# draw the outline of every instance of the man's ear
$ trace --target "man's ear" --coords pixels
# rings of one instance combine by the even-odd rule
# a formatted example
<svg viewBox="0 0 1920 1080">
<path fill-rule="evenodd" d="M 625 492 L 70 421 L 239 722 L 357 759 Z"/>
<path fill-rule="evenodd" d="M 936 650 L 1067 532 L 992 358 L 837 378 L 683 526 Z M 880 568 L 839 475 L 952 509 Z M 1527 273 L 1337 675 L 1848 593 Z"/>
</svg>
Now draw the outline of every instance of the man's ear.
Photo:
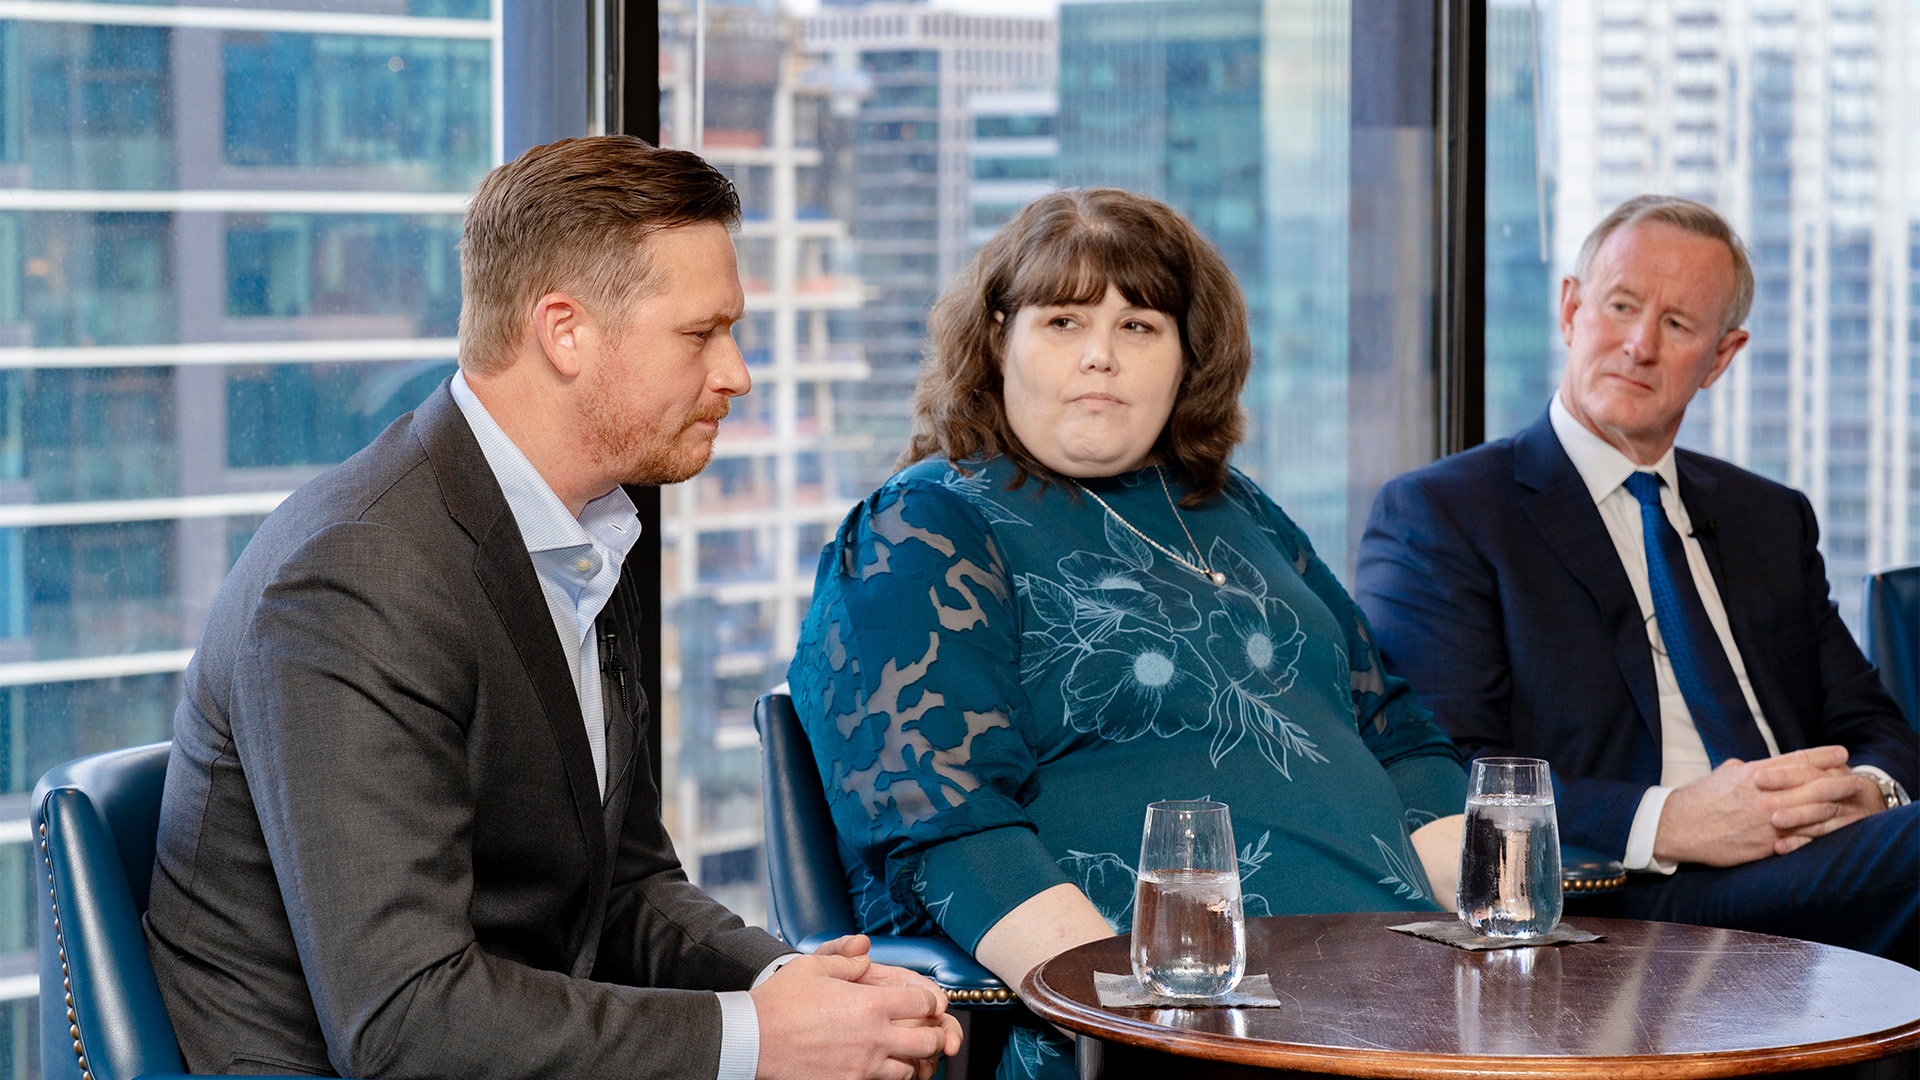
<svg viewBox="0 0 1920 1080">
<path fill-rule="evenodd" d="M 549 365 L 564 379 L 573 379 L 580 374 L 584 353 L 592 332 L 591 322 L 583 305 L 569 294 L 556 292 L 544 295 L 535 303 L 533 313 L 533 331 L 538 344 Z"/>
<path fill-rule="evenodd" d="M 1562 278 L 1559 311 L 1559 326 L 1564 344 L 1571 346 L 1574 319 L 1581 302 L 1581 282 L 1570 274 Z"/>
<path fill-rule="evenodd" d="M 1724 373 L 1737 353 L 1749 339 L 1749 333 L 1744 329 L 1736 329 L 1725 332 L 1716 344 L 1714 361 L 1706 377 L 1701 384 L 1702 389 L 1712 386 Z"/>
</svg>

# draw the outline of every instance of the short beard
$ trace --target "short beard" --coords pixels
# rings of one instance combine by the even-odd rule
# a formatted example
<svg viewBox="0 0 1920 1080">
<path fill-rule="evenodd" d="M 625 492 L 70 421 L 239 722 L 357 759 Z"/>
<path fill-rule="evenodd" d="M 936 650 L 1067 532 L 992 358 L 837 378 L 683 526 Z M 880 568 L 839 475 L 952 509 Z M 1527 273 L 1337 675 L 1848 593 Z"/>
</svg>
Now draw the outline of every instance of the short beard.
<svg viewBox="0 0 1920 1080">
<path fill-rule="evenodd" d="M 702 471 L 712 458 L 712 440 L 690 445 L 683 439 L 688 428 L 701 421 L 719 422 L 730 412 L 730 402 L 724 398 L 714 407 L 692 413 L 671 433 L 636 426 L 618 407 L 613 393 L 598 385 L 588 396 L 583 410 L 593 462 L 604 473 L 624 485 L 664 485 L 684 482 Z"/>
</svg>

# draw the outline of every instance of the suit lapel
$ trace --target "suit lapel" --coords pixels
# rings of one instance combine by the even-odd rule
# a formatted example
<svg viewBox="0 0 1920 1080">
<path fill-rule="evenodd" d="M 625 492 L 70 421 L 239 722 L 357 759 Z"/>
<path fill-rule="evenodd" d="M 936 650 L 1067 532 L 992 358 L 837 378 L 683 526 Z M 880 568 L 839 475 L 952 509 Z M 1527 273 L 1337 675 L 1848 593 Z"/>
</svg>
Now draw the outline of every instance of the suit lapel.
<svg viewBox="0 0 1920 1080">
<path fill-rule="evenodd" d="M 1549 551 L 1593 598 L 1611 652 L 1632 695 L 1644 726 L 1658 747 L 1661 737 L 1657 687 L 1644 619 L 1612 539 L 1586 485 L 1559 442 L 1548 417 L 1544 416 L 1515 438 L 1515 480 L 1530 493 L 1522 497 L 1521 506 L 1543 538 Z"/>
<path fill-rule="evenodd" d="M 624 573 L 600 618 L 600 625 L 614 633 L 618 660 L 624 670 L 626 694 L 610 689 L 605 696 L 608 774 L 606 802 L 603 809 L 609 850 L 617 856 L 619 840 L 636 780 L 635 766 L 644 706 L 641 689 L 639 646 L 639 622 L 636 611 L 638 589 L 630 573 Z"/>
<path fill-rule="evenodd" d="M 1745 519 L 1743 506 L 1720 499 L 1718 478 L 1705 466 L 1703 457 L 1684 451 L 1675 454 L 1680 493 L 1718 593 L 1749 684 L 1782 753 L 1801 748 L 1806 744 L 1776 682 L 1776 672 L 1754 659 L 1767 656 L 1763 646 L 1776 623 L 1772 594 L 1758 581 L 1752 568 L 1760 565 L 1759 554 L 1752 547 L 1758 537 L 1767 535 L 1761 527 Z"/>
<path fill-rule="evenodd" d="M 601 910 L 610 869 L 599 788 L 579 706 L 562 648 L 548 613 L 548 606 L 512 514 L 478 444 L 445 383 L 415 411 L 412 427 L 435 471 L 451 517 L 476 541 L 474 571 L 508 634 L 555 737 L 568 780 L 575 814 L 595 870 L 591 911 Z M 597 921 L 587 941 L 598 941 Z"/>
<path fill-rule="evenodd" d="M 1717 479 L 1697 465 L 1689 453 L 1676 452 L 1676 469 L 1679 479 L 1679 495 L 1686 508 L 1694 537 L 1698 540 L 1716 586 L 1725 604 L 1728 598 L 1728 583 L 1718 525 L 1721 514 Z"/>
</svg>

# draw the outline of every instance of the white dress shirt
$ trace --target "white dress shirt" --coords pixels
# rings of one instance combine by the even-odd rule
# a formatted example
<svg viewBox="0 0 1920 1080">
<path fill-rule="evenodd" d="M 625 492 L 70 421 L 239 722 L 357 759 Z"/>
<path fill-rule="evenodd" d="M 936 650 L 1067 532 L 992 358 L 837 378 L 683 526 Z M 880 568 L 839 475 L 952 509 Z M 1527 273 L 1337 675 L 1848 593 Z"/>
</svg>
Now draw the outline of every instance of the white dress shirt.
<svg viewBox="0 0 1920 1080">
<path fill-rule="evenodd" d="M 1556 435 L 1589 490 L 1617 550 L 1643 616 L 1654 660 L 1662 737 L 1662 782 L 1646 791 L 1633 821 L 1623 862 L 1628 869 L 1654 869 L 1671 874 L 1676 866 L 1652 859 L 1658 825 L 1665 801 L 1674 789 L 1706 776 L 1713 769 L 1665 650 L 1654 615 L 1640 504 L 1623 485 L 1633 471 L 1653 472 L 1662 478 L 1661 502 L 1668 519 L 1681 538 L 1696 589 L 1770 755 L 1779 754 L 1778 744 L 1755 696 L 1743 660 L 1731 634 L 1726 611 L 1679 493 L 1674 451 L 1671 447 L 1654 466 L 1642 468 L 1573 418 L 1557 393 L 1550 406 L 1550 419 Z"/>
<path fill-rule="evenodd" d="M 590 647 L 595 621 L 616 588 L 625 558 L 642 531 L 635 505 L 621 487 L 588 503 L 577 520 L 521 451 L 492 418 L 459 371 L 452 378 L 450 391 L 473 433 L 514 517 L 531 559 L 571 673 L 603 800 L 607 778 L 604 701 L 598 647 Z M 715 1080 L 752 1080 L 759 1058 L 758 1014 L 747 991 L 718 992 L 722 1025 L 719 1065 Z M 753 981 L 756 987 L 793 956 L 773 960 Z"/>
</svg>

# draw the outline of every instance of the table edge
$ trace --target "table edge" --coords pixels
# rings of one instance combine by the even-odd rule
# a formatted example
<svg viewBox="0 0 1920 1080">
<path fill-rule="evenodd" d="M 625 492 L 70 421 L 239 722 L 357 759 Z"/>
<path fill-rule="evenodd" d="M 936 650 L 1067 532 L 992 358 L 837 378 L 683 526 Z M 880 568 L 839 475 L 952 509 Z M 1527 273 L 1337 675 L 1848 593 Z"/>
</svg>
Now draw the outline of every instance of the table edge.
<svg viewBox="0 0 1920 1080">
<path fill-rule="evenodd" d="M 1920 1046 L 1920 1018 L 1887 1031 L 1836 1041 L 1779 1047 L 1655 1055 L 1577 1055 L 1545 1056 L 1444 1054 L 1386 1050 L 1370 1050 L 1275 1042 L 1247 1043 L 1227 1037 L 1195 1033 L 1181 1033 L 1135 1021 L 1120 1029 L 1098 1029 L 1083 1017 L 1036 1005 L 1036 995 L 1022 994 L 1036 1015 L 1084 1037 L 1177 1056 L 1256 1067 L 1392 1080 L 1452 1080 L 1459 1077 L 1520 1078 L 1605 1075 L 1626 1080 L 1688 1080 L 1842 1066 L 1889 1057 Z M 1181 1048 L 1201 1053 L 1179 1054 Z"/>
<path fill-rule="evenodd" d="M 1878 1031 L 1826 1041 L 1783 1046 L 1646 1055 L 1476 1055 L 1367 1049 L 1249 1040 L 1208 1033 L 1182 1031 L 1085 1005 L 1048 986 L 1044 976 L 1047 961 L 1028 972 L 1019 991 L 1022 1001 L 1036 1016 L 1088 1038 L 1178 1056 L 1258 1067 L 1396 1080 L 1457 1080 L 1464 1077 L 1504 1078 L 1606 1075 L 1624 1080 L 1690 1080 L 1840 1066 L 1885 1058 L 1920 1047 L 1920 1015 Z"/>
</svg>

